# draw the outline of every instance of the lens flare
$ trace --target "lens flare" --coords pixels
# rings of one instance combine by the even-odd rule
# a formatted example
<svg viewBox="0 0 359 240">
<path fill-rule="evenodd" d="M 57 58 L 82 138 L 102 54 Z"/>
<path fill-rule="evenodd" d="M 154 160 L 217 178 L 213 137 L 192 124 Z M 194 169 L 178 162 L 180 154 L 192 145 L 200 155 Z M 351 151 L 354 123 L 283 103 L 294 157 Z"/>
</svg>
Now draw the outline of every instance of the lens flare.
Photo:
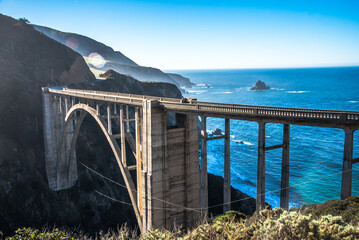
<svg viewBox="0 0 359 240">
<path fill-rule="evenodd" d="M 106 63 L 104 58 L 99 54 L 95 52 L 94 53 L 90 53 L 88 57 L 89 63 L 95 67 L 98 68 L 102 68 L 105 64 Z"/>
<path fill-rule="evenodd" d="M 73 37 L 70 37 L 66 39 L 66 46 L 70 47 L 71 49 L 75 50 L 79 47 L 79 43 L 78 39 L 77 39 Z"/>
</svg>

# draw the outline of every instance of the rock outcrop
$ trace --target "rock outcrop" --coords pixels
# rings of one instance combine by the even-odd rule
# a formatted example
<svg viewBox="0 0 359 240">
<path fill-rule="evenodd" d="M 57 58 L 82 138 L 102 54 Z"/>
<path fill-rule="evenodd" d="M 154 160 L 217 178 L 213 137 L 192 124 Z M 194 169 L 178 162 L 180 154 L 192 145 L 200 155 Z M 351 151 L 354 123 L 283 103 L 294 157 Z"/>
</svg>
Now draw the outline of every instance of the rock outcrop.
<svg viewBox="0 0 359 240">
<path fill-rule="evenodd" d="M 266 90 L 270 89 L 270 87 L 260 80 L 258 80 L 253 87 L 250 88 L 250 90 Z"/>
<path fill-rule="evenodd" d="M 216 206 L 209 209 L 209 214 L 216 215 L 223 213 L 223 199 L 223 186 L 224 180 L 222 177 L 214 175 L 209 173 L 208 176 L 208 206 Z M 231 188 L 231 201 L 235 201 L 231 205 L 231 210 L 238 211 L 247 215 L 251 215 L 255 212 L 256 204 L 256 200 L 253 198 L 247 195 L 232 187 Z"/>
<path fill-rule="evenodd" d="M 212 130 L 211 134 L 214 135 L 223 135 L 222 131 L 220 130 L 222 129 L 217 128 L 213 130 Z"/>
</svg>

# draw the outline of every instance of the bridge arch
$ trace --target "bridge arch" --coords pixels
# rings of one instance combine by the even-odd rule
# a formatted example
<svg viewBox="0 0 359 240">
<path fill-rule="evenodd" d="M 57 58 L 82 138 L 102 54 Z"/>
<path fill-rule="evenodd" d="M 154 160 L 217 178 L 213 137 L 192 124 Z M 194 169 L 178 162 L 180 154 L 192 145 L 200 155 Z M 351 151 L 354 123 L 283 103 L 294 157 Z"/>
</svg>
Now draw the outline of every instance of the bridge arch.
<svg viewBox="0 0 359 240">
<path fill-rule="evenodd" d="M 136 189 L 131 177 L 129 170 L 125 168 L 121 160 L 121 151 L 115 138 L 109 134 L 106 122 L 99 116 L 97 110 L 86 104 L 79 103 L 72 106 L 67 112 L 64 120 L 65 122 L 59 146 L 57 165 L 57 180 L 58 186 L 62 186 L 61 181 L 67 182 L 67 188 L 73 186 L 77 179 L 77 165 L 75 161 L 76 157 L 76 153 L 75 148 L 78 136 L 84 119 L 86 115 L 90 115 L 95 120 L 105 136 L 109 144 L 116 159 L 129 194 L 139 227 L 142 233 L 142 219 L 141 219 L 137 202 Z M 77 112 L 80 112 L 80 117 L 77 116 Z"/>
</svg>

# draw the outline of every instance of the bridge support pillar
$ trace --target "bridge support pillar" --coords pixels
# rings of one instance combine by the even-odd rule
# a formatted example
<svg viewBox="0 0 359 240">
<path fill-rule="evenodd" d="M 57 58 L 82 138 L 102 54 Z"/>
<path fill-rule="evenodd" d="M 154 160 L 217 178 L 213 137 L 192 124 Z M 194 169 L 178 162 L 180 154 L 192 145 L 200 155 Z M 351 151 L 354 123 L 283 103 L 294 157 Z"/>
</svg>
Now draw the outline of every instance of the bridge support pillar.
<svg viewBox="0 0 359 240">
<path fill-rule="evenodd" d="M 256 210 L 258 211 L 264 209 L 265 205 L 265 123 L 263 122 L 259 122 L 258 147 L 258 153 L 257 174 L 257 184 L 256 205 Z"/>
<path fill-rule="evenodd" d="M 124 112 L 124 108 L 121 104 L 120 109 L 120 122 L 121 140 L 121 156 L 122 162 L 125 167 L 127 166 L 126 154 L 125 139 L 125 129 Z"/>
<path fill-rule="evenodd" d="M 207 135 L 206 118 L 205 116 L 201 116 L 201 166 L 201 203 L 202 215 L 202 219 L 208 217 L 208 183 L 207 162 Z"/>
<path fill-rule="evenodd" d="M 344 200 L 349 197 L 351 196 L 352 184 L 352 170 L 353 150 L 353 137 L 354 131 L 350 129 L 345 129 L 344 153 L 343 160 L 342 180 L 341 187 L 341 199 Z"/>
<path fill-rule="evenodd" d="M 283 131 L 283 138 L 282 159 L 281 180 L 280 205 L 280 207 L 286 209 L 288 209 L 289 205 L 289 157 L 290 129 L 290 125 L 288 124 L 284 124 Z"/>
<path fill-rule="evenodd" d="M 225 213 L 231 209 L 231 185 L 230 164 L 230 119 L 226 118 L 225 121 L 225 141 L 224 146 L 225 144 L 224 169 L 224 190 L 223 197 L 224 195 L 223 201 L 224 205 L 223 206 L 223 212 Z"/>
<path fill-rule="evenodd" d="M 152 229 L 165 227 L 173 230 L 174 224 L 186 227 L 191 227 L 200 220 L 200 211 L 198 210 L 200 203 L 200 174 L 198 162 L 198 143 L 197 126 L 198 120 L 195 115 L 184 115 L 184 127 L 171 128 L 167 128 L 166 113 L 159 105 L 157 101 L 149 100 L 145 100 L 143 106 L 142 145 L 143 167 L 142 176 L 143 190 L 142 194 L 143 208 L 143 222 L 145 231 Z"/>
</svg>

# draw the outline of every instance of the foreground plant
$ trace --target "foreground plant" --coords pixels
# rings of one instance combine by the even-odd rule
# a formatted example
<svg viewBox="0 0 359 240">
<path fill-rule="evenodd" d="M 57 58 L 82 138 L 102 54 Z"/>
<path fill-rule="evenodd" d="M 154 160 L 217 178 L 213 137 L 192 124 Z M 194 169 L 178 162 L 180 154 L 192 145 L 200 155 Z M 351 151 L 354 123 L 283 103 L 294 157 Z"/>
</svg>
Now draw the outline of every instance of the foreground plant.
<svg viewBox="0 0 359 240">
<path fill-rule="evenodd" d="M 108 240 L 112 240 L 119 239 L 124 240 L 139 239 L 143 240 L 172 239 L 181 239 L 185 240 L 194 239 L 232 239 L 259 240 L 266 239 L 273 240 L 282 239 L 287 240 L 302 239 L 315 240 L 313 239 L 348 240 L 359 239 L 359 225 L 344 221 L 342 216 L 338 216 L 326 215 L 318 216 L 311 214 L 303 214 L 302 212 L 294 210 L 288 211 L 278 208 L 271 210 L 267 209 L 256 213 L 252 217 L 247 217 L 238 212 L 230 211 L 225 215 L 217 218 L 210 223 L 204 222 L 192 230 L 185 231 L 179 228 L 172 231 L 155 229 L 141 236 L 137 236 L 135 231 L 132 231 L 125 226 L 113 231 L 105 233 L 100 232 L 94 239 Z M 68 231 L 62 231 L 56 228 L 49 230 L 40 231 L 35 229 L 28 228 L 24 228 L 16 231 L 14 236 L 7 238 L 8 240 L 27 239 L 43 240 L 44 239 L 61 239 L 66 240 L 71 239 L 93 239 L 85 235 L 77 235 Z"/>
</svg>

